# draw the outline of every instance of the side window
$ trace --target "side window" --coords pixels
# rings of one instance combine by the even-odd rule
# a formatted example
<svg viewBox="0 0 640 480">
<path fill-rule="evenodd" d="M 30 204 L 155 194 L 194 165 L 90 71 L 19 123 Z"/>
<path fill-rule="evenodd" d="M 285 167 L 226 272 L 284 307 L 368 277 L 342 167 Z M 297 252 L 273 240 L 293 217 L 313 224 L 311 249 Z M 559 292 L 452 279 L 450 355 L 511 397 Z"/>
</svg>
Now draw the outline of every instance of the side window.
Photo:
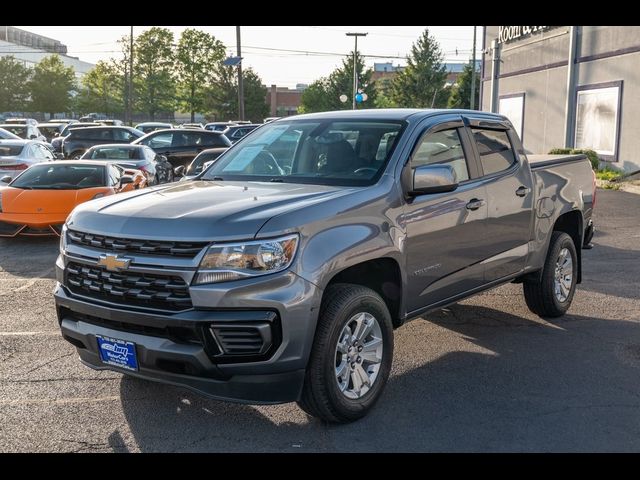
<svg viewBox="0 0 640 480">
<path fill-rule="evenodd" d="M 223 135 L 218 134 L 214 134 L 208 135 L 204 134 L 206 135 L 202 135 L 204 143 L 204 145 L 212 146 L 217 147 L 226 147 L 227 145 L 223 139 Z"/>
<path fill-rule="evenodd" d="M 154 136 L 145 140 L 143 143 L 153 149 L 162 148 L 167 148 L 171 147 L 173 138 L 173 133 L 165 132 L 167 133 L 161 133 Z"/>
<path fill-rule="evenodd" d="M 457 129 L 452 129 L 435 132 L 431 132 L 424 135 L 420 140 L 411 158 L 411 168 L 427 165 L 450 165 L 456 173 L 458 182 L 466 181 L 470 178 L 467 164 L 459 133 Z"/>
<path fill-rule="evenodd" d="M 117 141 L 131 142 L 137 138 L 130 132 L 126 130 L 122 129 L 115 129 L 117 130 L 113 130 L 114 138 Z"/>
<path fill-rule="evenodd" d="M 479 129 L 473 129 L 472 131 L 478 150 L 484 174 L 488 175 L 506 170 L 513 165 L 516 161 L 513 150 L 506 131 Z"/>
<path fill-rule="evenodd" d="M 115 186 L 119 183 L 121 175 L 119 170 L 111 164 L 109 167 L 109 183 L 111 186 Z"/>
</svg>

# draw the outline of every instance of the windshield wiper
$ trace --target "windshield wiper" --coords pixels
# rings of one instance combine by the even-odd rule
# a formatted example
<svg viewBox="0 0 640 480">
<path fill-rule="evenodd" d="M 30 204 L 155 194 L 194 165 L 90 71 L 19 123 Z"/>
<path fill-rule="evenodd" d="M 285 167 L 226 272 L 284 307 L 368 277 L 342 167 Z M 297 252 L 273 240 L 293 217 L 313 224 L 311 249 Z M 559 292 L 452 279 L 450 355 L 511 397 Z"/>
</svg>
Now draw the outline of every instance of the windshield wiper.
<svg viewBox="0 0 640 480">
<path fill-rule="evenodd" d="M 201 178 L 198 180 L 203 181 L 224 181 L 223 177 L 215 176 L 212 178 Z"/>
</svg>

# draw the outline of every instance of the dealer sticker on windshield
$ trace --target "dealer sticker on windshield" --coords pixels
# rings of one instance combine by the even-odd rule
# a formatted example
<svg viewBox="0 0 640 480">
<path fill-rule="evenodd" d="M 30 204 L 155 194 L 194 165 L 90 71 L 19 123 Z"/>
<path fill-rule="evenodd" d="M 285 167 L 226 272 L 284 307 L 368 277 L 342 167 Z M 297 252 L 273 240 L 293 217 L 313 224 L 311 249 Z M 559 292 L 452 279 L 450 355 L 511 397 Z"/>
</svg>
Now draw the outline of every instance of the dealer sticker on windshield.
<svg viewBox="0 0 640 480">
<path fill-rule="evenodd" d="M 127 341 L 96 335 L 101 359 L 103 363 L 123 368 L 134 371 L 138 371 L 138 365 L 136 353 L 135 343 Z"/>
</svg>

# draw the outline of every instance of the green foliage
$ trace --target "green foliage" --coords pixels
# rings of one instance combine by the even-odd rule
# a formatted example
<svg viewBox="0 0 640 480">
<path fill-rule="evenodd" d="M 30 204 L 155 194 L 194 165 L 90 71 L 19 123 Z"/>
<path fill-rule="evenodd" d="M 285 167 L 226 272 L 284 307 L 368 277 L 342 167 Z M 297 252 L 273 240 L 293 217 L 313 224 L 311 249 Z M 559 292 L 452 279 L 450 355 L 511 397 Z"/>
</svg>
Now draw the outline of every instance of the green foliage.
<svg viewBox="0 0 640 480">
<path fill-rule="evenodd" d="M 394 108 L 398 105 L 391 99 L 390 95 L 390 91 L 392 83 L 391 79 L 387 78 L 383 78 L 376 81 L 376 89 L 377 93 L 375 101 L 375 108 Z"/>
<path fill-rule="evenodd" d="M 195 113 L 204 110 L 207 96 L 206 86 L 212 82 L 213 71 L 212 66 L 223 61 L 225 54 L 225 48 L 224 44 L 208 33 L 194 29 L 186 29 L 182 33 L 176 49 L 176 69 L 177 73 L 179 106 L 182 112 L 191 112 L 191 122 L 195 122 Z"/>
<path fill-rule="evenodd" d="M 617 181 L 623 176 L 623 172 L 612 168 L 606 165 L 605 167 L 596 171 L 596 178 L 600 180 L 611 181 Z"/>
<path fill-rule="evenodd" d="M 328 77 L 324 77 L 311 84 L 302 95 L 299 111 L 305 113 L 334 110 L 352 110 L 353 88 L 353 52 L 348 56 L 344 58 L 341 66 L 335 69 Z M 368 95 L 368 99 L 364 102 L 356 104 L 356 109 L 374 108 L 376 105 L 377 91 L 375 83 L 371 80 L 373 69 L 366 69 L 362 56 L 358 53 L 356 57 L 356 70 L 358 78 L 358 88 Z M 340 95 L 346 95 L 349 99 L 344 103 L 340 101 Z"/>
<path fill-rule="evenodd" d="M 447 74 L 443 64 L 444 56 L 438 43 L 434 37 L 430 35 L 427 28 L 418 40 L 413 44 L 410 55 L 407 59 L 407 67 L 402 71 L 397 73 L 393 80 L 390 95 L 391 100 L 400 107 L 421 108 L 439 108 L 445 106 L 449 96 L 444 86 Z"/>
<path fill-rule="evenodd" d="M 22 111 L 26 110 L 29 93 L 28 85 L 31 74 L 31 70 L 24 66 L 23 63 L 17 60 L 12 56 L 0 57 L 0 111 Z"/>
<path fill-rule="evenodd" d="M 584 154 L 589 160 L 592 166 L 593 170 L 599 170 L 599 158 L 597 152 L 591 149 L 582 149 L 560 148 L 555 148 L 551 150 L 550 149 L 549 154 Z"/>
<path fill-rule="evenodd" d="M 208 117 L 220 120 L 235 120 L 239 119 L 238 106 L 238 94 L 237 67 L 225 66 L 220 62 L 217 66 L 214 78 L 207 91 L 207 99 L 205 107 L 209 113 Z M 267 88 L 263 86 L 260 78 L 251 68 L 243 69 L 243 88 L 245 103 L 245 119 L 249 119 L 253 122 L 260 122 L 269 113 L 269 107 L 266 103 Z"/>
<path fill-rule="evenodd" d="M 150 120 L 154 120 L 156 113 L 164 111 L 173 111 L 176 105 L 176 83 L 174 77 L 174 34 L 167 28 L 153 27 L 139 35 L 134 41 L 134 99 L 138 109 L 149 114 Z"/>
<path fill-rule="evenodd" d="M 32 77 L 29 83 L 29 88 L 31 95 L 31 111 L 49 112 L 52 115 L 59 112 L 66 112 L 70 110 L 72 101 L 71 92 L 75 87 L 75 75 L 72 67 L 65 67 L 59 56 L 54 54 L 43 58 L 34 68 Z"/>
<path fill-rule="evenodd" d="M 76 108 L 81 112 L 99 112 L 111 115 L 122 112 L 124 108 L 123 98 L 122 94 L 124 79 L 113 62 L 107 62 L 101 61 L 82 78 L 80 91 L 76 99 Z"/>
<path fill-rule="evenodd" d="M 458 78 L 456 82 L 451 89 L 451 94 L 449 97 L 447 105 L 450 108 L 468 109 L 471 108 L 470 100 L 471 94 L 471 82 L 473 75 L 473 71 L 472 64 L 470 63 L 464 66 L 463 71 Z M 474 94 L 476 108 L 479 104 L 480 76 L 479 72 L 475 72 L 476 79 L 475 83 Z"/>
</svg>

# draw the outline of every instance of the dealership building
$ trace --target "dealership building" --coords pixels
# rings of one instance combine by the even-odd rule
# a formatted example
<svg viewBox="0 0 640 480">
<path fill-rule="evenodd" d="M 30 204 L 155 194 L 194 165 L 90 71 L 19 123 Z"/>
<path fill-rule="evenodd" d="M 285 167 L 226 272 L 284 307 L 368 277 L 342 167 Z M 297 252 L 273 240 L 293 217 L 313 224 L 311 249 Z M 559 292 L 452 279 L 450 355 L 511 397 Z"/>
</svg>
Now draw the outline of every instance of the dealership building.
<svg viewBox="0 0 640 480">
<path fill-rule="evenodd" d="M 543 153 L 558 147 L 590 148 L 598 152 L 601 160 L 616 168 L 631 172 L 640 170 L 640 52 L 640 26 L 486 26 L 484 30 L 481 93 L 481 110 L 500 112 L 508 117 L 520 133 L 526 152 Z"/>
</svg>

